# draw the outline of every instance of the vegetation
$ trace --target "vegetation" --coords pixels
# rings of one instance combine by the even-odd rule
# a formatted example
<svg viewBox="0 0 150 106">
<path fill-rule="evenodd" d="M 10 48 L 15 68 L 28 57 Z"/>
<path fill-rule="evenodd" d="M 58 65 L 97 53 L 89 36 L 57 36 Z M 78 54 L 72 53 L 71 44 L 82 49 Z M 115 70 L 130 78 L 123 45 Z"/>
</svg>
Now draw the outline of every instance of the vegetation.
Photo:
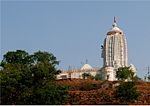
<svg viewBox="0 0 150 106">
<path fill-rule="evenodd" d="M 136 74 L 129 68 L 131 67 L 120 67 L 116 73 L 116 78 L 117 76 L 118 80 L 122 80 L 123 81 L 128 80 L 128 82 L 122 82 L 118 87 L 116 91 L 116 92 L 115 96 L 120 100 L 126 102 L 132 102 L 133 100 L 137 100 L 138 96 L 139 98 L 139 93 L 137 92 L 137 88 L 135 86 L 135 81 L 139 80 L 141 79 L 134 75 Z"/>
<path fill-rule="evenodd" d="M 100 74 L 96 74 L 94 78 L 96 80 L 102 80 L 102 76 Z"/>
<path fill-rule="evenodd" d="M 117 89 L 115 94 L 116 98 L 119 98 L 121 102 L 122 101 L 126 103 L 127 102 L 132 102 L 133 100 L 137 100 L 139 96 L 139 92 L 138 94 L 137 89 L 135 86 L 135 82 L 124 82 L 120 84 Z"/>
<path fill-rule="evenodd" d="M 59 63 L 56 58 L 53 54 L 47 52 L 43 52 L 39 51 L 34 53 L 33 55 L 29 55 L 26 51 L 20 50 L 15 50 L 17 51 L 12 51 L 8 52 L 4 55 L 3 59 L 0 65 L 1 65 L 0 77 L 1 91 L 2 91 L 0 96 L 1 102 L 1 104 L 62 104 L 65 102 L 67 95 L 67 87 L 58 85 L 54 82 L 58 73 L 60 73 L 60 70 L 57 70 L 56 67 Z"/>
<path fill-rule="evenodd" d="M 83 79 L 94 79 L 94 77 L 89 73 L 83 73 L 82 76 Z"/>
<path fill-rule="evenodd" d="M 116 78 L 118 78 L 118 80 L 124 80 L 122 81 L 127 80 L 134 80 L 135 78 L 135 74 L 134 76 L 135 73 L 129 68 L 131 67 L 122 67 L 118 68 L 118 69 L 116 73 Z"/>
<path fill-rule="evenodd" d="M 148 66 L 148 71 L 144 77 L 145 82 L 146 80 L 150 81 L 150 75 L 149 68 Z"/>
<path fill-rule="evenodd" d="M 150 75 L 147 77 L 150 82 Z"/>
<path fill-rule="evenodd" d="M 1 104 L 10 104 L 8 105 L 16 104 L 20 104 L 41 105 L 39 104 L 49 105 L 66 104 L 66 99 L 68 102 L 68 93 L 69 93 L 74 96 L 70 96 L 71 101 L 75 101 L 79 102 L 81 100 L 82 103 L 92 104 L 111 103 L 130 103 L 133 101 L 138 99 L 139 95 L 139 94 L 135 85 L 135 79 L 140 79 L 136 76 L 134 76 L 134 73 L 130 69 L 129 67 L 125 67 L 119 68 L 116 75 L 119 80 L 123 80 L 120 85 L 115 88 L 111 87 L 113 88 L 107 89 L 103 88 L 102 81 L 95 81 L 97 80 L 101 80 L 101 77 L 98 73 L 94 78 L 91 74 L 87 73 L 83 73 L 82 75 L 83 79 L 96 79 L 94 80 L 78 80 L 78 79 L 72 83 L 72 82 L 72 80 L 65 81 L 62 83 L 67 83 L 67 84 L 65 85 L 58 83 L 60 81 L 56 81 L 56 75 L 60 73 L 61 71 L 56 69 L 56 67 L 59 63 L 54 55 L 50 53 L 46 52 L 38 51 L 31 55 L 26 52 L 27 51 L 19 50 L 15 50 L 17 51 L 12 51 L 8 52 L 4 55 L 3 59 L 0 64 L 1 68 L 0 73 L 0 79 L 1 93 L 0 98 Z M 147 99 L 147 103 L 149 103 L 148 96 L 147 97 L 141 96 L 142 97 Z M 130 82 L 125 82 L 123 81 L 130 78 Z M 68 88 L 68 83 L 69 83 L 71 83 L 70 86 L 71 89 Z M 109 85 L 113 84 L 113 82 L 108 82 Z M 149 93 L 148 89 L 143 89 L 147 92 Z M 141 90 L 140 92 L 146 92 L 142 90 Z M 120 99 L 120 102 L 116 101 Z M 115 93 L 115 99 L 114 97 L 113 93 L 114 95 Z M 99 96 L 99 95 L 103 95 L 104 96 Z M 69 92 L 67 91 L 70 90 Z"/>
</svg>

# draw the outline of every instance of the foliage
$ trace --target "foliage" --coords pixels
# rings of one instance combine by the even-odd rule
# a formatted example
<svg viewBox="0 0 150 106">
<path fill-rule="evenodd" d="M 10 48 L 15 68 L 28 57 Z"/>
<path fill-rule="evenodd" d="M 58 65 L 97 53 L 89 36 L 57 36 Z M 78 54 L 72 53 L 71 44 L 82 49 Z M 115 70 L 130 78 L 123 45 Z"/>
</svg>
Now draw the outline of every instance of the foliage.
<svg viewBox="0 0 150 106">
<path fill-rule="evenodd" d="M 148 78 L 149 81 L 150 79 L 150 75 L 149 74 L 147 78 Z"/>
<path fill-rule="evenodd" d="M 131 67 L 122 67 L 118 68 L 118 70 L 116 72 L 116 78 L 118 78 L 118 80 L 124 80 L 128 79 L 133 80 L 134 78 L 134 72 L 129 68 Z"/>
<path fill-rule="evenodd" d="M 117 89 L 115 94 L 116 98 L 120 99 L 121 101 L 128 102 L 132 102 L 133 100 L 137 100 L 139 96 L 139 92 L 138 94 L 137 89 L 135 86 L 135 82 L 124 82 L 120 84 Z"/>
<path fill-rule="evenodd" d="M 33 98 L 32 100 L 33 104 L 46 104 L 51 105 L 55 104 L 56 105 L 61 104 L 65 104 L 66 98 L 67 100 L 67 94 L 66 96 L 68 88 L 67 86 L 63 86 L 59 85 L 54 82 L 49 82 L 47 83 L 43 86 L 38 86 L 34 89 L 34 93 L 32 98 Z"/>
<path fill-rule="evenodd" d="M 33 59 L 35 64 L 42 63 L 48 64 L 46 63 L 48 63 L 52 65 L 53 66 L 60 64 L 59 63 L 59 61 L 57 61 L 55 56 L 51 53 L 38 51 L 39 52 L 35 52 L 33 56 L 32 54 L 32 59 Z"/>
<path fill-rule="evenodd" d="M 83 79 L 93 79 L 94 77 L 89 73 L 83 73 L 82 76 Z"/>
<path fill-rule="evenodd" d="M 146 80 L 150 81 L 150 73 L 149 70 L 145 76 L 145 80 L 148 79 Z M 148 66 L 148 68 L 149 68 L 149 67 Z"/>
<path fill-rule="evenodd" d="M 27 68 L 21 69 L 17 69 L 17 68 L 12 70 L 4 69 L 0 71 L 1 87 L 1 103 L 4 104 L 23 104 L 23 101 L 27 101 L 25 100 L 24 99 L 24 98 L 28 98 L 28 95 L 30 95 L 30 90 L 31 92 L 30 88 L 32 87 L 32 81 L 31 70 Z"/>
<path fill-rule="evenodd" d="M 8 52 L 4 55 L 3 59 L 0 65 L 3 67 L 5 67 L 5 65 L 12 64 L 16 64 L 29 65 L 33 62 L 31 58 L 27 52 L 22 50 L 15 50 L 17 51 L 12 51 Z"/>
<path fill-rule="evenodd" d="M 96 74 L 94 78 L 96 80 L 102 80 L 102 78 L 101 74 Z"/>
<path fill-rule="evenodd" d="M 58 63 L 59 63 L 56 59 L 56 58 L 53 54 L 46 52 L 40 52 L 42 51 L 37 52 L 32 55 L 30 55 L 26 52 L 22 50 L 18 50 L 14 51 L 8 52 L 4 55 L 4 57 L 0 65 L 1 65 L 2 68 L 0 72 L 0 77 L 1 91 L 2 91 L 0 99 L 1 99 L 1 104 L 61 104 L 64 102 L 67 95 L 67 87 L 58 85 L 54 83 L 56 76 L 56 75 L 61 72 L 55 68 Z"/>
</svg>

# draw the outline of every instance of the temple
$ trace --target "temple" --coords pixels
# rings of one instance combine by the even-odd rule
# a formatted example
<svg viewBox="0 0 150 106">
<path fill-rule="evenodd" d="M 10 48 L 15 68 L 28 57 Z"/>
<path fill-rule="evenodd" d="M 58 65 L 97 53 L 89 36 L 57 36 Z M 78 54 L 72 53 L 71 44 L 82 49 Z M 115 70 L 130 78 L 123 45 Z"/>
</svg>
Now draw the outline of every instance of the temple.
<svg viewBox="0 0 150 106">
<path fill-rule="evenodd" d="M 102 51 L 101 57 L 103 58 L 103 64 L 102 71 L 103 79 L 106 79 L 111 81 L 116 80 L 117 80 L 115 76 L 116 76 L 116 72 L 119 67 L 126 67 L 130 66 L 128 65 L 127 44 L 125 36 L 122 30 L 118 27 L 116 22 L 116 18 L 114 16 L 114 21 L 112 27 L 107 33 L 106 38 L 105 37 L 104 43 L 101 47 Z M 133 65 L 132 66 L 133 68 Z"/>
<path fill-rule="evenodd" d="M 122 30 L 118 27 L 116 22 L 116 18 L 114 16 L 114 21 L 111 29 L 107 32 L 106 37 L 104 40 L 103 46 L 102 44 L 101 46 L 102 52 L 101 56 L 103 59 L 103 66 L 100 68 L 94 68 L 90 66 L 90 65 L 86 63 L 84 66 L 79 69 L 76 69 L 66 70 L 61 73 L 57 76 L 57 79 L 77 78 L 83 79 L 82 78 L 82 74 L 87 73 L 93 76 L 100 75 L 101 79 L 103 80 L 107 80 L 112 81 L 117 80 L 116 76 L 116 72 L 119 67 L 130 67 L 136 74 L 136 69 L 133 64 L 129 65 L 128 64 L 128 57 L 127 52 L 128 54 L 127 48 L 127 44 L 125 36 Z"/>
</svg>

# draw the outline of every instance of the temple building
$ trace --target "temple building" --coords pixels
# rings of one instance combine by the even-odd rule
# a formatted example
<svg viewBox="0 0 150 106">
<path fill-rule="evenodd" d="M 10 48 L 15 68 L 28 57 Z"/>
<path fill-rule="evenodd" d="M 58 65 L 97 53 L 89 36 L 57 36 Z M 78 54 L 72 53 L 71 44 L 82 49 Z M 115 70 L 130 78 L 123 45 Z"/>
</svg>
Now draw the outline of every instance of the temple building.
<svg viewBox="0 0 150 106">
<path fill-rule="evenodd" d="M 95 76 L 97 75 L 95 74 L 100 74 L 100 70 L 99 72 L 100 69 L 98 68 L 94 68 L 90 65 L 86 63 L 87 64 L 85 64 L 79 69 L 71 69 L 62 71 L 62 74 L 61 72 L 58 76 L 57 74 L 57 79 L 66 79 L 70 78 L 73 79 L 74 78 L 79 79 L 83 79 L 83 76 L 81 76 L 85 73 L 89 74 L 94 77 Z"/>
<path fill-rule="evenodd" d="M 97 75 L 96 74 L 100 75 L 103 80 L 107 80 L 112 81 L 117 80 L 116 76 L 116 72 L 119 67 L 129 67 L 134 71 L 132 72 L 136 73 L 136 69 L 133 64 L 129 65 L 128 64 L 128 57 L 127 44 L 125 36 L 123 32 L 117 25 L 115 17 L 114 16 L 114 21 L 112 27 L 107 33 L 105 40 L 104 38 L 104 42 L 101 46 L 102 51 L 101 56 L 103 59 L 103 64 L 102 68 L 92 68 L 89 64 L 85 64 L 84 66 L 79 69 L 70 70 L 64 71 L 57 76 L 58 79 L 75 78 L 81 78 L 82 80 L 82 74 L 84 73 L 88 73 L 92 75 L 93 76 Z"/>
<path fill-rule="evenodd" d="M 129 66 L 136 71 L 134 66 L 132 65 L 128 65 L 127 43 L 126 40 L 125 36 L 123 32 L 117 25 L 115 17 L 114 18 L 114 22 L 112 26 L 111 30 L 108 31 L 106 37 L 104 41 L 104 43 L 101 47 L 102 51 L 101 57 L 103 58 L 103 66 L 101 70 L 102 70 L 103 79 L 106 79 L 111 81 L 116 80 L 117 80 L 115 76 L 116 76 L 116 72 L 119 67 L 129 67 Z"/>
</svg>

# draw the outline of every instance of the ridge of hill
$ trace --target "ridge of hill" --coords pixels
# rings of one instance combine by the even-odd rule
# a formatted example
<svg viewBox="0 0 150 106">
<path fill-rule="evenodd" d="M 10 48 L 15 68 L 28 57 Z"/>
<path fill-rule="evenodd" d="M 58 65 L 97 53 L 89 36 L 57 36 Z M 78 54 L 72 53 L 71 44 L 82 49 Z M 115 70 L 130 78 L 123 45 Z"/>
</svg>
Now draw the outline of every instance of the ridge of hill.
<svg viewBox="0 0 150 106">
<path fill-rule="evenodd" d="M 150 82 L 139 81 L 137 82 L 136 83 L 137 90 L 140 94 L 139 98 L 133 102 L 131 103 L 130 101 L 129 103 L 121 102 L 116 98 L 115 99 L 114 93 L 116 89 L 116 88 L 119 84 L 119 81 L 103 81 L 97 80 L 99 81 L 94 80 L 86 79 L 88 80 L 78 79 L 72 79 L 70 80 L 58 80 L 57 82 L 58 84 L 65 85 L 69 86 L 68 96 L 66 104 L 77 105 L 81 104 L 82 105 L 88 105 L 105 104 L 129 104 L 136 105 L 134 104 L 142 105 L 146 105 L 150 104 Z"/>
</svg>

